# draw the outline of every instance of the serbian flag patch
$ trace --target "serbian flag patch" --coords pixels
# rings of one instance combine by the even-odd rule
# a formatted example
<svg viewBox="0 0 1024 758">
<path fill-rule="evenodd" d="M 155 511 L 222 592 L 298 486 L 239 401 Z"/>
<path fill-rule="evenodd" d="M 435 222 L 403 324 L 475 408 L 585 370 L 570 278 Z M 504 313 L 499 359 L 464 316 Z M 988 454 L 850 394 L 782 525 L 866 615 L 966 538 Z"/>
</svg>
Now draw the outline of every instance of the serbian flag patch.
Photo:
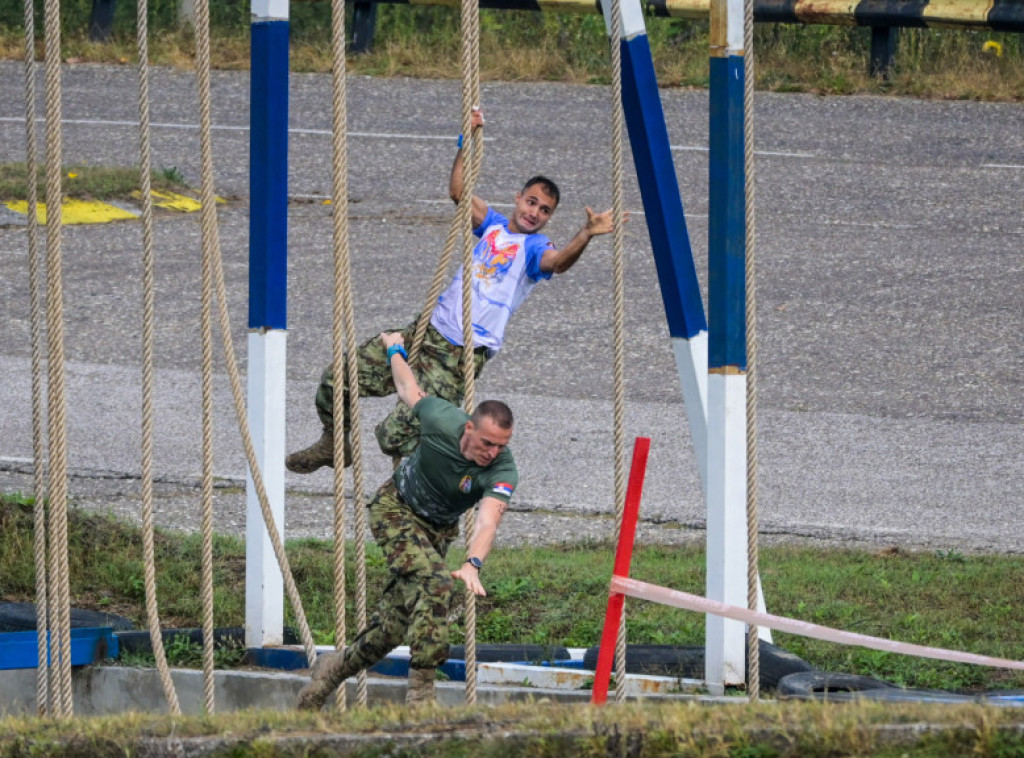
<svg viewBox="0 0 1024 758">
<path fill-rule="evenodd" d="M 514 488 L 511 484 L 502 482 L 495 485 L 492 490 L 493 494 L 502 495 L 507 497 L 511 496 Z"/>
</svg>

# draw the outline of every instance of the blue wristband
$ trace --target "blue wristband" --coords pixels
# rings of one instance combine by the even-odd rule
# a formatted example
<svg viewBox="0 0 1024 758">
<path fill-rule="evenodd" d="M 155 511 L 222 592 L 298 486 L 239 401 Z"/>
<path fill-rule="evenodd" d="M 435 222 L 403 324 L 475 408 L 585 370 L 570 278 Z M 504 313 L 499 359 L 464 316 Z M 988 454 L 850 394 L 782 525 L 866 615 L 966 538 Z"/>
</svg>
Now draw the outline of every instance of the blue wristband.
<svg viewBox="0 0 1024 758">
<path fill-rule="evenodd" d="M 459 137 L 458 135 L 457 147 L 459 150 L 463 149 L 464 139 L 464 135 L 460 133 Z"/>
<path fill-rule="evenodd" d="M 388 364 L 390 365 L 392 357 L 396 354 L 400 354 L 407 362 L 408 358 L 407 353 L 403 346 L 398 344 L 390 346 L 387 350 L 387 356 Z"/>
</svg>

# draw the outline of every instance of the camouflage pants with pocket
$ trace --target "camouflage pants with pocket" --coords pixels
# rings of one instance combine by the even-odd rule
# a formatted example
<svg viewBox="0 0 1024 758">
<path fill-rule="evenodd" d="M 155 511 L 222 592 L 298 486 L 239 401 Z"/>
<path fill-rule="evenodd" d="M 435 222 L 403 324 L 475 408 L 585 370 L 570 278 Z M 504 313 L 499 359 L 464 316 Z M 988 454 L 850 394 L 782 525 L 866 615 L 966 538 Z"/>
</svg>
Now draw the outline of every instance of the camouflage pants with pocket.
<svg viewBox="0 0 1024 758">
<path fill-rule="evenodd" d="M 434 525 L 416 515 L 400 498 L 392 481 L 380 488 L 368 507 L 370 527 L 376 542 L 384 552 L 389 570 L 389 579 L 377 610 L 367 626 L 345 650 L 345 665 L 352 670 L 368 668 L 380 660 L 395 647 L 407 641 L 411 649 L 411 667 L 430 668 L 444 664 L 449 654 L 448 613 L 455 582 L 444 560 L 448 548 L 459 535 L 459 525 L 443 526 Z"/>
<path fill-rule="evenodd" d="M 462 348 L 449 342 L 433 326 L 428 326 L 420 353 L 412 369 L 422 390 L 429 395 L 439 397 L 460 406 L 466 390 L 461 367 Z M 357 349 L 357 374 L 360 397 L 382 397 L 395 393 L 395 388 L 385 349 L 379 335 L 369 339 Z M 405 404 L 399 401 L 393 411 L 374 429 L 381 451 L 392 457 L 407 456 L 417 447 L 419 438 L 419 422 Z M 333 429 L 335 410 L 333 366 L 328 366 L 323 372 L 316 396 L 316 408 L 321 421 L 326 429 Z M 386 330 L 400 332 L 403 336 L 407 349 L 411 349 L 416 323 L 416 319 L 402 329 Z M 348 389 L 345 385 L 343 392 L 343 431 L 347 434 L 351 431 L 348 416 Z M 475 351 L 475 376 L 479 376 L 487 359 L 486 351 L 478 347 Z"/>
</svg>

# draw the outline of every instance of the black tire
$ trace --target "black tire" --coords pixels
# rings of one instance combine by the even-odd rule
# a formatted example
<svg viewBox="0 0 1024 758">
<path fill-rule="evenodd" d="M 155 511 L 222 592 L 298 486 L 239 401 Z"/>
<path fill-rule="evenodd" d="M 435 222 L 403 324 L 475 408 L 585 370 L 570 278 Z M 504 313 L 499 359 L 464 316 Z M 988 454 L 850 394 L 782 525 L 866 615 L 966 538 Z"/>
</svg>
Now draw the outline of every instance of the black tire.
<svg viewBox="0 0 1024 758">
<path fill-rule="evenodd" d="M 628 645 L 626 652 L 626 673 L 672 676 L 680 678 L 701 679 L 705 676 L 705 655 L 703 646 L 689 646 Z M 793 654 L 764 640 L 759 640 L 759 680 L 761 689 L 775 689 L 784 676 L 798 672 L 813 672 L 814 667 Z M 584 669 L 595 670 L 600 648 L 594 647 L 587 650 L 584 657 Z"/>
<path fill-rule="evenodd" d="M 0 603 L 0 632 L 28 631 L 36 629 L 36 606 L 31 603 Z M 88 610 L 71 608 L 71 628 L 112 628 L 116 630 L 132 629 L 135 625 L 130 619 L 114 614 Z"/>
<path fill-rule="evenodd" d="M 813 666 L 789 651 L 760 639 L 759 644 L 759 680 L 761 688 L 774 690 L 778 688 L 781 680 L 789 675 L 812 672 L 816 670 Z M 747 665 L 749 671 L 749 655 Z"/>
<path fill-rule="evenodd" d="M 565 647 L 539 645 L 509 644 L 478 644 L 476 651 L 477 662 L 534 662 L 564 660 L 568 660 L 572 657 Z M 465 647 L 461 645 L 450 646 L 449 659 L 456 660 L 465 660 Z"/>
<path fill-rule="evenodd" d="M 864 693 L 882 690 L 899 691 L 898 687 L 889 683 L 869 677 L 847 674 L 816 671 L 805 671 L 787 675 L 781 678 L 778 684 L 778 694 L 781 699 L 826 699 L 835 694 Z"/>
<path fill-rule="evenodd" d="M 626 645 L 626 673 L 664 676 L 671 676 L 679 678 L 704 678 L 704 646 L 638 645 Z M 592 671 L 596 669 L 601 646 L 596 646 L 587 649 L 584 656 L 584 669 Z"/>
<path fill-rule="evenodd" d="M 120 651 L 126 653 L 152 653 L 152 645 L 149 630 L 130 630 L 116 633 L 119 643 Z M 243 627 L 227 627 L 214 629 L 214 644 L 216 648 L 230 647 L 235 648 L 245 646 L 245 632 Z M 199 628 L 186 628 L 176 629 L 162 629 L 161 635 L 165 646 L 178 637 L 184 636 L 197 645 L 203 645 L 203 630 Z M 299 645 L 298 635 L 293 628 L 285 627 L 283 637 L 283 645 Z"/>
</svg>

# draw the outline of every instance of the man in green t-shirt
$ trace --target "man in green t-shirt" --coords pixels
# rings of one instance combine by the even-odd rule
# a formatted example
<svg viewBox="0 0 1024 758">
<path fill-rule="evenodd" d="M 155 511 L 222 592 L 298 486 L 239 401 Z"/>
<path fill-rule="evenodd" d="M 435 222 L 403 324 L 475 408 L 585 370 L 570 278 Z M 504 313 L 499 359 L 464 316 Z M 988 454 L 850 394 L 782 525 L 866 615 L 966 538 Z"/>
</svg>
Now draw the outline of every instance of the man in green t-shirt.
<svg viewBox="0 0 1024 758">
<path fill-rule="evenodd" d="M 476 595 L 486 595 L 479 574 L 519 478 L 515 463 L 507 446 L 513 431 L 513 415 L 506 404 L 493 400 L 482 402 L 470 416 L 447 401 L 424 394 L 407 362 L 401 333 L 381 334 L 400 400 L 411 408 L 421 427 L 419 447 L 398 466 L 391 480 L 381 487 L 369 505 L 370 528 L 387 561 L 390 576 L 379 606 L 369 624 L 345 650 L 321 656 L 312 669 L 312 680 L 299 694 L 297 708 L 317 711 L 344 680 L 373 665 L 407 638 L 411 653 L 407 703 L 433 700 L 435 669 L 448 658 L 448 609 L 456 578 Z M 476 524 L 466 560 L 458 570 L 449 572 L 444 559 L 448 548 L 457 537 L 459 516 L 478 505 Z"/>
</svg>

